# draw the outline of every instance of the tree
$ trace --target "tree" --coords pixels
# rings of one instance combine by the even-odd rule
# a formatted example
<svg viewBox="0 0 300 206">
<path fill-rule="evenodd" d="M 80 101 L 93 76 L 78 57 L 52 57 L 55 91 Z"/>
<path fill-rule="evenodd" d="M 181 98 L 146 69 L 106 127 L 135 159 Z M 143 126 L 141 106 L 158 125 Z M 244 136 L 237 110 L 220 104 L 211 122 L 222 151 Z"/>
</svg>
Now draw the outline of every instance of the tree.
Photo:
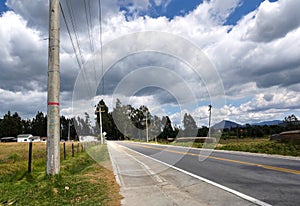
<svg viewBox="0 0 300 206">
<path fill-rule="evenodd" d="M 32 132 L 32 122 L 29 118 L 28 120 L 21 120 L 22 128 L 22 133 L 25 134 L 31 134 Z"/>
<path fill-rule="evenodd" d="M 151 121 L 152 117 L 150 113 L 148 108 L 146 106 L 142 105 L 139 109 L 140 123 L 141 127 L 139 128 L 146 131 L 141 136 L 144 138 L 142 139 L 147 139 L 147 134 L 149 139 L 149 128 L 151 125 Z"/>
<path fill-rule="evenodd" d="M 183 121 L 184 128 L 184 132 L 185 136 L 189 137 L 194 136 L 194 137 L 197 136 L 197 126 L 195 121 L 191 115 L 186 113 L 185 113 Z"/>
<path fill-rule="evenodd" d="M 150 129 L 149 133 L 150 139 L 151 137 L 155 139 L 156 138 L 161 134 L 163 125 L 161 120 L 158 116 L 154 115 L 152 123 Z"/>
<path fill-rule="evenodd" d="M 167 140 L 169 138 L 175 138 L 176 136 L 173 129 L 171 122 L 171 121 L 168 116 L 163 116 L 162 119 L 162 124 L 164 125 L 162 133 L 157 137 L 160 139 Z"/>
<path fill-rule="evenodd" d="M 284 123 L 286 131 L 287 130 L 293 130 L 300 129 L 300 122 L 297 117 L 293 114 L 292 115 L 288 115 L 290 116 L 284 118 Z"/>
<path fill-rule="evenodd" d="M 47 118 L 42 112 L 38 112 L 34 119 L 33 117 L 32 123 L 31 130 L 32 135 L 44 137 L 48 136 L 47 135 Z"/>
<path fill-rule="evenodd" d="M 113 117 L 112 117 L 111 113 L 108 112 L 108 108 L 103 99 L 99 101 L 99 102 L 96 106 L 95 112 L 96 116 L 96 123 L 98 128 L 100 124 L 100 113 L 101 111 L 102 123 L 102 132 L 106 132 L 107 134 L 107 138 L 110 139 L 117 139 L 116 135 L 116 131 L 117 129 L 113 121 Z"/>
<path fill-rule="evenodd" d="M 209 129 L 208 127 L 204 126 L 202 126 L 202 127 L 198 129 L 197 137 L 206 137 L 208 135 Z"/>
<path fill-rule="evenodd" d="M 131 124 L 130 117 L 129 119 L 129 115 L 127 112 L 127 107 L 122 105 L 121 101 L 118 99 L 117 99 L 115 108 L 113 110 L 111 114 L 112 114 L 114 125 L 116 126 L 115 137 L 120 140 L 124 140 L 124 139 L 129 137 L 129 133 L 128 127 L 129 129 L 129 124 Z"/>
<path fill-rule="evenodd" d="M 289 116 L 284 118 L 284 122 L 290 123 L 297 122 L 298 122 L 298 118 L 293 114 Z"/>
<path fill-rule="evenodd" d="M 4 117 L 2 121 L 0 123 L 0 133 L 2 137 L 9 137 L 7 136 L 13 137 L 17 137 L 17 135 L 22 133 L 22 125 L 21 118 L 16 111 L 12 116 L 10 111 L 8 111 L 8 113 L 4 115 Z"/>
</svg>

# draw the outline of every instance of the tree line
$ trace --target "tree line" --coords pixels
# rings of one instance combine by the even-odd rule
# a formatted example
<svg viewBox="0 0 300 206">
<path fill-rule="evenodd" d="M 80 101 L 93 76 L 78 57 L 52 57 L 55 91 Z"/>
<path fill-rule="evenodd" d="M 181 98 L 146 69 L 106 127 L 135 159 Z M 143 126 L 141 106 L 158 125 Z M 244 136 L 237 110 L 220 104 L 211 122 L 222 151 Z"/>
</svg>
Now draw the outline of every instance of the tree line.
<svg viewBox="0 0 300 206">
<path fill-rule="evenodd" d="M 130 139 L 147 140 L 145 139 L 164 141 L 178 137 L 204 137 L 208 135 L 209 128 L 205 126 L 198 127 L 192 115 L 185 113 L 183 119 L 182 124 L 184 128 L 174 126 L 168 116 L 159 117 L 156 115 L 152 115 L 147 106 L 143 105 L 135 109 L 132 105 L 123 105 L 118 98 L 111 112 L 103 100 L 100 100 L 95 107 L 95 114 L 94 118 L 96 123 L 92 125 L 91 118 L 88 113 L 84 113 L 84 117 L 68 118 L 61 116 L 60 121 L 61 140 L 67 140 L 69 135 L 71 140 L 78 140 L 79 136 L 91 135 L 100 137 L 100 111 L 102 122 L 102 131 L 106 133 L 107 140 L 121 140 Z M 0 121 L 0 138 L 5 137 L 17 137 L 18 134 L 30 134 L 43 137 L 47 137 L 47 115 L 39 111 L 33 119 L 22 119 L 17 112 L 12 114 L 9 110 Z M 300 123 L 298 119 L 294 114 L 284 118 L 283 123 L 279 125 L 253 125 L 247 124 L 244 126 L 228 128 L 223 129 L 221 138 L 225 139 L 230 138 L 263 137 L 267 135 L 277 134 L 284 131 L 300 129 Z M 211 134 L 220 132 L 219 130 L 212 127 Z"/>
<path fill-rule="evenodd" d="M 155 138 L 159 140 L 168 140 L 168 138 L 187 137 L 204 137 L 208 135 L 209 129 L 206 125 L 199 128 L 191 114 L 185 113 L 182 122 L 183 128 L 172 126 L 173 124 L 168 116 L 159 117 L 155 115 L 152 115 L 147 107 L 143 105 L 138 108 L 135 108 L 130 105 L 122 105 L 121 101 L 117 99 L 116 104 L 112 111 L 113 112 L 108 112 L 108 107 L 102 99 L 95 107 L 96 107 L 95 111 L 97 128 L 99 128 L 100 118 L 100 110 L 102 115 L 103 130 L 108 134 L 108 139 L 122 140 L 127 139 L 133 139 L 146 140 L 147 132 L 148 131 L 149 140 L 154 140 Z M 300 129 L 300 122 L 295 115 L 292 115 L 285 117 L 282 124 L 274 125 L 253 125 L 247 124 L 244 126 L 227 128 L 223 129 L 221 138 L 225 139 L 228 138 L 258 138 L 280 133 L 284 131 Z M 220 133 L 220 130 L 213 127 L 212 126 L 211 131 L 212 136 L 215 134 Z"/>
<path fill-rule="evenodd" d="M 3 117 L 3 119 L 0 118 L 0 138 L 5 137 L 16 137 L 20 134 L 31 134 L 34 136 L 47 137 L 47 116 L 42 112 L 38 112 L 34 118 L 30 119 L 22 119 L 16 111 L 12 114 L 9 110 Z M 62 140 L 67 140 L 69 134 L 71 140 L 77 140 L 78 136 L 75 127 L 79 128 L 80 130 L 84 130 L 84 125 L 85 120 L 78 117 L 76 120 L 75 118 L 69 119 L 64 116 L 60 116 L 60 132 Z"/>
<path fill-rule="evenodd" d="M 146 140 L 146 139 L 154 141 L 154 140 L 165 141 L 169 139 L 173 139 L 177 137 L 190 136 L 206 136 L 208 132 L 208 128 L 206 127 L 198 128 L 195 121 L 191 115 L 186 113 L 183 119 L 183 123 L 184 129 L 173 125 L 168 115 L 160 117 L 156 115 L 152 115 L 147 106 L 143 105 L 135 109 L 131 104 L 123 105 L 118 98 L 115 105 L 111 113 L 103 100 L 99 101 L 99 103 L 95 106 L 96 122 L 97 128 L 100 128 L 100 111 L 101 114 L 103 129 L 107 134 L 107 139 L 116 140 L 136 139 L 141 140 Z"/>
</svg>

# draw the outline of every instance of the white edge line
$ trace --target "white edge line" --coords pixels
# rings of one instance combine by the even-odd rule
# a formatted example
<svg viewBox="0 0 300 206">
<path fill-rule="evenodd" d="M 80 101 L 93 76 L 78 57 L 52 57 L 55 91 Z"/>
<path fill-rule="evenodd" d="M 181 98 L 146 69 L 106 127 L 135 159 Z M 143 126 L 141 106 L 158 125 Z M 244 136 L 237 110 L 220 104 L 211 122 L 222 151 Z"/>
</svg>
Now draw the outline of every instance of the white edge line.
<svg viewBox="0 0 300 206">
<path fill-rule="evenodd" d="M 113 172 L 116 178 L 116 180 L 120 187 L 121 185 L 122 187 L 121 181 L 121 177 L 119 175 L 119 171 L 118 167 L 115 162 L 113 158 L 112 157 L 110 150 L 110 143 L 107 144 L 108 148 L 109 157 L 110 157 L 113 169 Z"/>
<path fill-rule="evenodd" d="M 152 176 L 156 181 L 161 183 L 162 182 L 164 181 L 153 171 L 151 169 L 148 165 L 142 162 L 136 158 L 132 155 L 127 152 L 128 151 L 123 150 L 124 153 L 135 161 L 143 167 L 144 167 L 145 172 Z M 128 149 L 128 148 L 122 146 L 123 148 Z"/>
<path fill-rule="evenodd" d="M 207 179 L 194 174 L 187 171 L 174 166 L 151 157 L 141 153 L 129 148 L 122 145 L 118 144 L 120 146 L 130 150 L 136 153 L 148 158 L 165 165 L 176 170 L 186 174 L 190 176 L 200 180 L 217 187 L 231 193 L 248 201 L 261 206 L 272 206 L 272 205 L 247 195 L 237 191 L 229 188 L 220 184 Z"/>
</svg>

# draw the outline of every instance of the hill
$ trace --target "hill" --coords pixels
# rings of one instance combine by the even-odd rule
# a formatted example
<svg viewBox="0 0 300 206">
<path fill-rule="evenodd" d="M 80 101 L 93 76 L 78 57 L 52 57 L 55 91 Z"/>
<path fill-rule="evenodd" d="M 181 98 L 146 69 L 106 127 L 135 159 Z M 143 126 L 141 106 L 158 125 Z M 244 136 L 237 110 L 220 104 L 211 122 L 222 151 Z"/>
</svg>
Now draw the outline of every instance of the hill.
<svg viewBox="0 0 300 206">
<path fill-rule="evenodd" d="M 270 121 L 265 121 L 257 123 L 253 123 L 252 125 L 262 126 L 266 125 L 270 126 L 271 125 L 279 125 L 283 124 L 283 121 L 279 120 L 272 120 Z"/>
<path fill-rule="evenodd" d="M 227 129 L 239 127 L 243 127 L 243 126 L 235 122 L 227 120 L 222 120 L 221 122 L 214 124 L 216 125 L 211 126 L 216 129 Z"/>
</svg>

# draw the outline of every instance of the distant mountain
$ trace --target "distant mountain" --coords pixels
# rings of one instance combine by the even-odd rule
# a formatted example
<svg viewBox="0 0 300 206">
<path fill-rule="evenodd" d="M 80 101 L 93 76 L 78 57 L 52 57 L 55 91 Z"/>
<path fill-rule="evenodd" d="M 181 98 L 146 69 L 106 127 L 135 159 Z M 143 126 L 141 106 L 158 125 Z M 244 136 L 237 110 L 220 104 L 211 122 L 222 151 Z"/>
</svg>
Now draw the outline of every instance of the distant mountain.
<svg viewBox="0 0 300 206">
<path fill-rule="evenodd" d="M 252 125 L 262 126 L 266 125 L 270 126 L 271 125 L 279 125 L 283 124 L 283 121 L 281 120 L 273 120 L 271 121 L 265 121 L 257 123 L 253 123 Z"/>
<path fill-rule="evenodd" d="M 232 121 L 226 120 L 222 120 L 221 122 L 214 124 L 216 125 L 211 126 L 216 129 L 227 129 L 239 127 L 243 127 L 243 126 L 239 124 Z"/>
<path fill-rule="evenodd" d="M 222 120 L 221 122 L 214 124 L 216 125 L 211 126 L 216 129 L 227 129 L 239 127 L 244 127 L 247 125 L 245 124 L 246 125 L 241 125 L 235 122 L 227 120 Z M 283 123 L 283 121 L 281 120 L 273 120 L 269 121 L 265 121 L 257 123 L 256 123 L 249 124 L 254 126 L 256 125 L 259 126 L 269 125 L 267 126 L 274 125 L 282 125 Z"/>
</svg>

